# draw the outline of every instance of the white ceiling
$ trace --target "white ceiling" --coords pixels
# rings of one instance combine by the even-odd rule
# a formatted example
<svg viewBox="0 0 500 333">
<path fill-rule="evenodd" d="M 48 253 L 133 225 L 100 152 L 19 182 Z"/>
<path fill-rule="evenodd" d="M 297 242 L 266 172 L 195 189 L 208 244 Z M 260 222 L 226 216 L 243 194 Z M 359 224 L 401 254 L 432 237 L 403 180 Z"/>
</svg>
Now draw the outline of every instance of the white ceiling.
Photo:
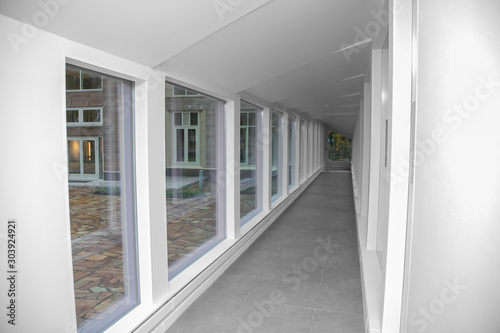
<svg viewBox="0 0 500 333">
<path fill-rule="evenodd" d="M 322 121 L 331 129 L 352 137 L 366 74 L 369 70 L 372 42 L 361 44 L 348 60 L 341 48 L 366 39 L 355 30 L 365 31 L 366 23 L 376 21 L 369 11 L 379 11 L 384 0 L 140 0 L 59 0 L 64 3 L 51 15 L 44 29 L 61 36 L 151 67 L 161 64 L 200 78 L 234 92 L 245 92 L 263 100 Z M 0 13 L 19 20 L 26 18 L 32 23 L 37 13 L 43 10 L 38 0 L 0 0 Z"/>
</svg>

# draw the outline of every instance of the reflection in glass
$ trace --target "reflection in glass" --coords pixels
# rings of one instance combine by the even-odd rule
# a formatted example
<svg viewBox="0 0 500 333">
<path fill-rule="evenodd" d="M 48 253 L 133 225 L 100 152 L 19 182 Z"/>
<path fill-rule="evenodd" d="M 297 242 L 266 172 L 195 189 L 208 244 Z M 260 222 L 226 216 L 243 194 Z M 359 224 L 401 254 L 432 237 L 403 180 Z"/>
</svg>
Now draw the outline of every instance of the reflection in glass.
<svg viewBox="0 0 500 333">
<path fill-rule="evenodd" d="M 176 130 L 177 138 L 177 145 L 176 149 L 177 155 L 177 162 L 184 162 L 184 154 L 185 156 L 184 147 L 185 143 L 184 142 L 184 129 L 178 129 Z"/>
<path fill-rule="evenodd" d="M 69 123 L 78 123 L 79 121 L 79 111 L 77 110 L 67 110 L 66 113 L 66 121 Z"/>
<path fill-rule="evenodd" d="M 223 150 L 217 148 L 223 144 L 224 127 L 223 123 L 225 102 L 167 82 L 165 90 L 166 96 L 166 122 L 165 127 L 166 139 L 166 189 L 168 254 L 169 278 L 173 278 L 226 237 L 224 218 L 224 171 Z"/>
<path fill-rule="evenodd" d="M 69 173 L 72 174 L 79 174 L 80 172 L 80 141 L 78 140 L 68 140 L 68 153 Z"/>
<path fill-rule="evenodd" d="M 83 148 L 84 156 L 83 160 L 84 164 L 84 174 L 95 174 L 96 172 L 95 148 L 95 141 L 84 140 L 83 143 Z"/>
<path fill-rule="evenodd" d="M 102 89 L 102 77 L 97 75 L 94 75 L 90 73 L 81 71 L 82 79 L 82 89 Z"/>
<path fill-rule="evenodd" d="M 79 333 L 103 331 L 139 304 L 138 274 L 137 263 L 134 179 L 133 118 L 133 83 L 128 81 L 99 74 L 86 74 L 83 81 L 86 89 L 100 87 L 102 90 L 90 91 L 78 90 L 76 76 L 86 72 L 75 66 L 67 65 L 67 87 L 71 90 L 66 93 L 66 104 L 78 108 L 74 114 L 73 110 L 67 110 L 67 121 L 76 120 L 78 111 L 84 120 L 79 126 L 67 126 L 68 148 L 68 165 L 70 224 L 77 325 Z M 103 120 L 103 126 L 88 126 L 85 122 L 94 122 Z M 104 109 L 105 119 L 101 119 L 100 107 Z M 88 109 L 82 109 L 87 105 L 92 106 Z M 102 105 L 107 100 L 112 102 Z"/>
<path fill-rule="evenodd" d="M 66 90 L 79 90 L 80 88 L 80 70 L 72 69 L 74 68 L 68 68 L 67 66 L 66 71 Z"/>
<path fill-rule="evenodd" d="M 188 161 L 191 162 L 196 162 L 197 143 L 196 140 L 196 129 L 188 129 Z"/>
<path fill-rule="evenodd" d="M 88 123 L 95 122 L 100 122 L 100 110 L 96 109 L 87 109 L 83 110 L 83 121 Z"/>
<path fill-rule="evenodd" d="M 258 134 L 262 126 L 262 109 L 245 101 L 241 101 L 240 110 L 240 224 L 243 225 L 262 210 L 261 183 L 262 185 L 262 147 L 258 140 Z"/>
</svg>

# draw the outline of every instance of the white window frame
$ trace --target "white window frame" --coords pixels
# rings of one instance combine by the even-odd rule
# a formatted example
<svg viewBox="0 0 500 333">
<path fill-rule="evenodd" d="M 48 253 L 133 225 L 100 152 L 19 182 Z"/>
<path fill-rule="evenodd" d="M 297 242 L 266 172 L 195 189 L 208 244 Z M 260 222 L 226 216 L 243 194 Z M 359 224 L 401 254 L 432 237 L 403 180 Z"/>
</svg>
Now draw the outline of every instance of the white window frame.
<svg viewBox="0 0 500 333">
<path fill-rule="evenodd" d="M 172 114 L 173 141 L 172 160 L 172 164 L 176 166 L 200 166 L 200 131 L 201 111 L 173 111 Z M 188 129 L 196 129 L 196 162 L 188 162 L 188 156 L 189 153 L 188 148 L 189 143 L 188 137 Z M 184 135 L 184 162 L 177 161 L 177 136 L 176 134 L 178 129 L 182 129 L 185 130 Z M 186 113 L 196 113 L 198 117 L 198 124 L 194 126 L 190 124 L 186 125 L 183 124 L 184 120 L 183 115 Z M 182 121 L 181 126 L 175 125 L 175 114 L 180 113 Z"/>
<path fill-rule="evenodd" d="M 69 127 L 94 127 L 103 126 L 103 107 L 84 107 L 82 108 L 66 108 L 66 111 L 78 111 L 78 122 L 68 122 L 66 118 L 66 125 Z M 84 122 L 83 119 L 84 119 L 83 115 L 85 110 L 99 110 L 100 114 L 100 121 L 96 122 Z"/>
<path fill-rule="evenodd" d="M 296 186 L 296 181 L 297 167 L 296 163 L 297 147 L 296 143 L 297 133 L 297 116 L 292 113 L 288 113 L 287 117 L 288 117 L 287 135 L 289 135 L 290 129 L 292 132 L 290 139 L 292 140 L 288 140 L 288 151 L 287 166 L 288 168 L 292 167 L 292 177 L 288 179 L 287 186 L 289 191 Z M 288 169 L 288 174 L 290 172 Z"/>
</svg>

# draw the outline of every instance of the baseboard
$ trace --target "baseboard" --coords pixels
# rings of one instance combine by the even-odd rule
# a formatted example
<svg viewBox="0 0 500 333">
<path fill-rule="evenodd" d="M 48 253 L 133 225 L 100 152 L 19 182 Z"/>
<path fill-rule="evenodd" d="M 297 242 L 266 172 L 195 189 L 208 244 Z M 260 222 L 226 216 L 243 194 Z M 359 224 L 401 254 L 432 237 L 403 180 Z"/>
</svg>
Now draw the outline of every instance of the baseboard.
<svg viewBox="0 0 500 333">
<path fill-rule="evenodd" d="M 376 251 L 371 250 L 367 250 L 366 242 L 367 220 L 366 216 L 361 216 L 358 198 L 354 195 L 353 199 L 355 207 L 356 224 L 357 228 L 358 246 L 360 261 L 360 268 L 361 276 L 364 314 L 365 330 L 366 333 L 380 333 L 381 304 L 382 304 L 380 287 L 382 286 L 382 275 Z M 353 178 L 353 190 L 357 186 Z"/>
</svg>

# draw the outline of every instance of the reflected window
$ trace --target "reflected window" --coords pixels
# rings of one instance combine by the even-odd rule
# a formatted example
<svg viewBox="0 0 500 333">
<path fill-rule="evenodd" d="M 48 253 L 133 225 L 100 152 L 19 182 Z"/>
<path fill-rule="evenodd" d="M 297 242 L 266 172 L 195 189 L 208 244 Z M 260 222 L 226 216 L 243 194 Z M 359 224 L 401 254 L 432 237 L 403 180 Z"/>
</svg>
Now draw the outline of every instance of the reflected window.
<svg viewBox="0 0 500 333">
<path fill-rule="evenodd" d="M 173 120 L 174 126 L 173 131 L 176 133 L 173 147 L 175 148 L 175 164 L 199 165 L 199 151 L 198 147 L 200 139 L 200 131 L 198 123 L 199 112 L 188 112 L 173 112 Z"/>
<path fill-rule="evenodd" d="M 103 331 L 139 304 L 139 280 L 137 264 L 134 161 L 133 98 L 134 90 L 132 82 L 67 65 L 67 88 L 66 99 L 67 105 L 74 106 L 66 110 L 69 195 L 69 204 L 71 229 L 74 286 L 78 332 L 99 332 Z M 85 107 L 85 105 L 102 105 L 105 100 L 114 101 L 103 107 Z M 82 93 L 86 89 L 94 89 Z"/>
<path fill-rule="evenodd" d="M 81 69 L 71 65 L 66 65 L 66 91 L 91 90 L 103 90 L 103 76 L 100 74 L 89 70 Z"/>
<path fill-rule="evenodd" d="M 102 115 L 103 109 L 102 107 L 85 108 L 66 108 L 66 118 L 67 126 L 103 126 L 103 119 Z"/>
<path fill-rule="evenodd" d="M 240 221 L 242 226 L 262 210 L 262 192 L 261 188 L 262 180 L 262 140 L 257 139 L 262 136 L 261 132 L 262 124 L 262 109 L 245 101 L 241 101 L 240 108 Z"/>
<path fill-rule="evenodd" d="M 179 86 L 172 86 L 172 92 L 173 96 L 194 96 L 198 95 L 198 92 Z"/>
<path fill-rule="evenodd" d="M 166 185 L 168 260 L 169 278 L 173 278 L 215 246 L 226 237 L 224 213 L 225 198 L 224 193 L 224 152 L 223 148 L 224 136 L 224 122 L 225 102 L 189 89 L 167 82 L 165 90 L 166 94 L 165 140 L 166 144 Z"/>
</svg>

